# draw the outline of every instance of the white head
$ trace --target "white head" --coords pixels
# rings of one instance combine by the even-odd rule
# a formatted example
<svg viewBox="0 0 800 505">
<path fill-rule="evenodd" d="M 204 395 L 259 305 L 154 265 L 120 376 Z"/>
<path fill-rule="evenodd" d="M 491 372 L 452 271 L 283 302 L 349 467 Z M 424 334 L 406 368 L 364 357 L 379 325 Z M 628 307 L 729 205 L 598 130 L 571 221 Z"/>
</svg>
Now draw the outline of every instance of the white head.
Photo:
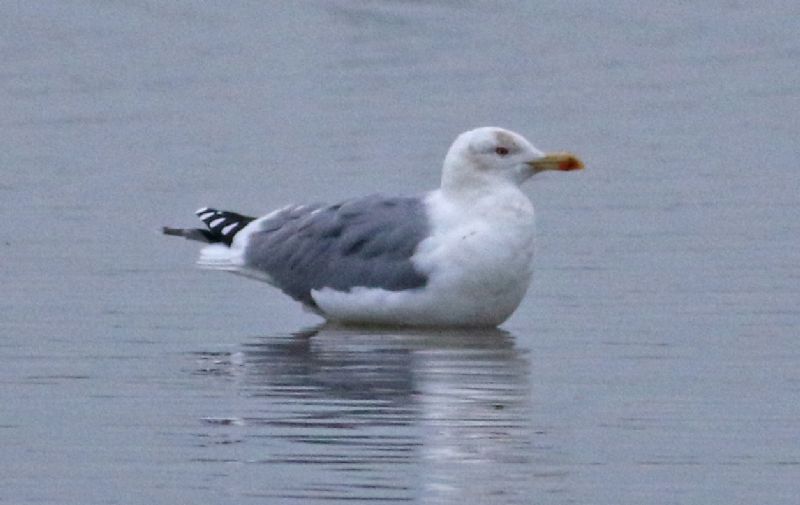
<svg viewBox="0 0 800 505">
<path fill-rule="evenodd" d="M 518 186 L 535 174 L 547 170 L 558 170 L 565 171 L 583 168 L 582 162 L 576 157 L 568 153 L 543 153 L 530 144 L 525 138 L 514 132 L 496 127 L 482 127 L 460 134 L 447 153 L 444 163 L 442 181 L 442 188 L 446 190 L 480 186 L 489 186 L 499 184 L 511 184 Z"/>
</svg>

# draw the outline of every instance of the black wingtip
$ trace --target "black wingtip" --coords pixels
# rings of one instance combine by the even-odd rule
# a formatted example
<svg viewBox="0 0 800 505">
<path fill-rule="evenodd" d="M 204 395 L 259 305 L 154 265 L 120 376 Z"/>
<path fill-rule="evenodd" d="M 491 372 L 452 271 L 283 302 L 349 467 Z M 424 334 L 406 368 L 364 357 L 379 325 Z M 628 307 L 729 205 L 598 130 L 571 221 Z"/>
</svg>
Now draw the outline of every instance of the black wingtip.
<svg viewBox="0 0 800 505">
<path fill-rule="evenodd" d="M 209 242 L 220 242 L 230 246 L 235 235 L 256 218 L 228 211 L 222 211 L 212 208 L 204 207 L 197 210 L 195 213 L 207 226 L 209 230 L 201 230 L 204 234 Z"/>
<path fill-rule="evenodd" d="M 215 243 L 220 242 L 230 246 L 235 234 L 256 218 L 245 215 L 204 207 L 197 210 L 195 213 L 208 227 L 208 229 L 190 228 L 174 228 L 166 226 L 162 227 L 162 233 L 165 235 L 183 237 L 187 239 L 210 243 Z"/>
<path fill-rule="evenodd" d="M 194 240 L 209 243 L 216 241 L 214 235 L 207 230 L 201 229 L 192 229 L 174 228 L 165 226 L 161 228 L 164 235 L 184 237 L 188 240 Z"/>
<path fill-rule="evenodd" d="M 164 235 L 179 236 L 184 236 L 184 230 L 179 228 L 173 228 L 165 226 L 161 228 Z"/>
</svg>

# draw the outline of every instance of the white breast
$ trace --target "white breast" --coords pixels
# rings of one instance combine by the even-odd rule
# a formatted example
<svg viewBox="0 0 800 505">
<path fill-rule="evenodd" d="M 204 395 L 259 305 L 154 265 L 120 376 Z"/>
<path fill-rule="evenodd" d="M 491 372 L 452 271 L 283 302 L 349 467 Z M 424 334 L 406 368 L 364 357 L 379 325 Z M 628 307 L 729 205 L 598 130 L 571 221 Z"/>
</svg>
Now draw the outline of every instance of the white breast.
<svg viewBox="0 0 800 505">
<path fill-rule="evenodd" d="M 514 187 L 512 191 L 483 200 L 464 202 L 450 202 L 437 192 L 431 195 L 430 202 L 433 230 L 432 236 L 420 245 L 415 261 L 421 270 L 430 272 L 429 288 L 440 295 L 440 303 L 467 319 L 484 321 L 489 324 L 498 324 L 511 315 L 521 301 L 529 285 L 534 247 L 534 212 L 530 201 Z"/>
</svg>

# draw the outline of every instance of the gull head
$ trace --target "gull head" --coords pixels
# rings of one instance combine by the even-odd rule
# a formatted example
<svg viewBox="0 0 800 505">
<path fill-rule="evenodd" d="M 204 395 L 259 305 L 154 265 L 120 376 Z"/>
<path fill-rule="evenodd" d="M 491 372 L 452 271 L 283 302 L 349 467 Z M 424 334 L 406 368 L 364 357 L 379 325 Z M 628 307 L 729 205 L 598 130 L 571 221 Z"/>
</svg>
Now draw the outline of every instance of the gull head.
<svg viewBox="0 0 800 505">
<path fill-rule="evenodd" d="M 442 189 L 459 189 L 477 186 L 506 185 L 511 184 L 518 186 L 537 173 L 550 170 L 567 171 L 582 169 L 584 165 L 575 155 L 566 152 L 544 153 L 536 148 L 520 134 L 498 127 L 483 127 L 465 132 L 458 136 L 448 151 L 443 168 Z"/>
</svg>

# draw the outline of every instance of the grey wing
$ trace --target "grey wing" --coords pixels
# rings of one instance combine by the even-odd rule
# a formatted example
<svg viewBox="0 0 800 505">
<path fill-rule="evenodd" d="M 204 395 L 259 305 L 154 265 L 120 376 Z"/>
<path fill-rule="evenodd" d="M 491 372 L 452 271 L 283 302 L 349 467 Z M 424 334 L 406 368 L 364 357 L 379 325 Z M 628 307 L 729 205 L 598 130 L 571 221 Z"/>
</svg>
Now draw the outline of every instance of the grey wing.
<svg viewBox="0 0 800 505">
<path fill-rule="evenodd" d="M 427 281 L 426 275 L 415 268 L 411 260 L 417 246 L 429 233 L 429 225 L 423 201 L 419 198 L 390 198 L 375 195 L 347 201 L 337 205 L 289 208 L 260 223 L 260 229 L 250 235 L 245 250 L 245 262 L 247 267 L 267 273 L 275 285 L 297 300 L 311 306 L 315 306 L 310 290 L 326 288 L 345 291 L 358 286 L 379 288 L 394 291 L 424 287 Z"/>
</svg>

